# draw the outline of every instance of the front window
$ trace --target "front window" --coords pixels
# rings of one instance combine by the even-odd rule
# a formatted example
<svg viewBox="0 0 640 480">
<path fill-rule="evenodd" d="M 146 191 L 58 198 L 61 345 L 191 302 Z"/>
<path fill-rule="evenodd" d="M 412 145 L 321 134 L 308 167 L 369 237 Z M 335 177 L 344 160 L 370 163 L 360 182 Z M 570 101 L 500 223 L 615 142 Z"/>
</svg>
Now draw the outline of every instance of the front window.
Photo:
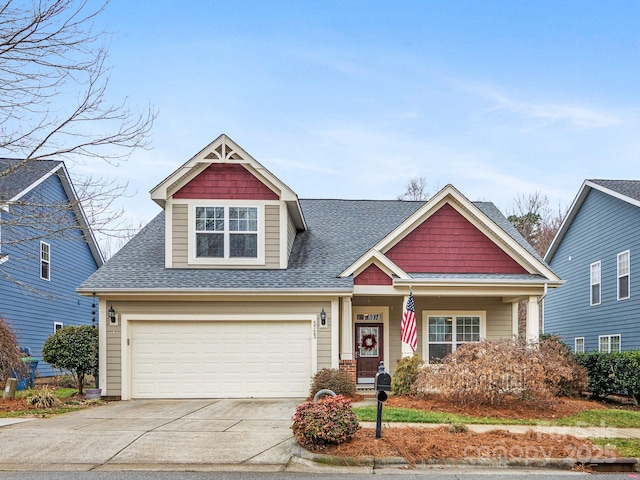
<svg viewBox="0 0 640 480">
<path fill-rule="evenodd" d="M 599 351 L 607 353 L 617 352 L 621 352 L 621 335 L 609 335 L 599 336 Z"/>
<path fill-rule="evenodd" d="M 258 207 L 197 206 L 195 210 L 195 224 L 196 258 L 215 258 L 224 259 L 243 258 L 256 259 L 258 255 Z"/>
<path fill-rule="evenodd" d="M 577 337 L 575 338 L 574 349 L 574 353 L 584 353 L 584 337 Z"/>
<path fill-rule="evenodd" d="M 590 305 L 596 305 L 600 304 L 601 300 L 601 262 L 599 261 L 591 264 L 590 269 L 590 284 L 591 288 L 590 297 Z"/>
<path fill-rule="evenodd" d="M 425 343 L 427 350 L 425 357 L 428 359 L 428 363 L 433 363 L 441 361 L 446 356 L 456 350 L 456 348 L 465 343 L 472 342 L 479 342 L 484 334 L 484 319 L 483 315 L 477 314 L 427 314 L 425 322 L 426 323 L 427 341 Z"/>
<path fill-rule="evenodd" d="M 40 278 L 46 280 L 50 280 L 50 245 L 44 242 L 40 242 Z"/>
<path fill-rule="evenodd" d="M 629 282 L 630 284 L 630 253 L 628 250 L 617 255 L 617 267 L 618 289 L 618 300 L 627 299 L 630 295 Z"/>
</svg>

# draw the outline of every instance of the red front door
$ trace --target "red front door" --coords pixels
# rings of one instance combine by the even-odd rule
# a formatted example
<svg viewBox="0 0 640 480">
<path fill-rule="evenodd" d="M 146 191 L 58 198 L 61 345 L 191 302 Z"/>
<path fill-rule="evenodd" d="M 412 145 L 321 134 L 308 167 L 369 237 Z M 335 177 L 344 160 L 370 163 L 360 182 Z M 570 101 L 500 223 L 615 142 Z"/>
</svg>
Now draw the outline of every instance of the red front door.
<svg viewBox="0 0 640 480">
<path fill-rule="evenodd" d="M 355 325 L 355 347 L 356 357 L 357 383 L 374 383 L 375 378 L 380 362 L 384 359 L 383 342 L 383 323 L 359 323 Z"/>
</svg>

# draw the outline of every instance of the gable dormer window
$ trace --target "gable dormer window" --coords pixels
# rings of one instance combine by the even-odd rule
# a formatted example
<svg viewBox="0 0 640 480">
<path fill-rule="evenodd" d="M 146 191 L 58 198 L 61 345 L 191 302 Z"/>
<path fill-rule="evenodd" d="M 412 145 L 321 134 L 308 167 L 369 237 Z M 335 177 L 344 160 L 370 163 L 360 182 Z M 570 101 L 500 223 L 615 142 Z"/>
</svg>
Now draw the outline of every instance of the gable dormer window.
<svg viewBox="0 0 640 480">
<path fill-rule="evenodd" d="M 257 265 L 264 262 L 264 231 L 262 206 L 239 204 L 223 205 L 216 202 L 200 202 L 191 206 L 189 225 L 190 234 L 189 245 L 189 257 L 191 263 L 205 265 Z"/>
<path fill-rule="evenodd" d="M 243 207 L 197 206 L 195 211 L 196 225 L 196 257 L 201 258 L 257 258 L 258 234 L 258 207 Z"/>
</svg>

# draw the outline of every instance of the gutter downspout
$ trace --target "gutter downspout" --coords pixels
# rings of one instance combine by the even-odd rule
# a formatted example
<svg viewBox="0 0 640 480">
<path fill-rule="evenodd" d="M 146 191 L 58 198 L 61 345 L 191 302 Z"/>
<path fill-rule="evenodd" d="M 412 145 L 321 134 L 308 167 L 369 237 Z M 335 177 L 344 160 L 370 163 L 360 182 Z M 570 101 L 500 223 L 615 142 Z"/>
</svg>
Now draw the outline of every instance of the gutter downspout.
<svg viewBox="0 0 640 480">
<path fill-rule="evenodd" d="M 544 304 L 544 300 L 548 293 L 548 284 L 544 282 L 544 291 L 543 295 L 539 298 L 538 302 L 540 306 L 541 316 L 541 327 L 542 333 L 544 333 L 545 319 Z"/>
</svg>

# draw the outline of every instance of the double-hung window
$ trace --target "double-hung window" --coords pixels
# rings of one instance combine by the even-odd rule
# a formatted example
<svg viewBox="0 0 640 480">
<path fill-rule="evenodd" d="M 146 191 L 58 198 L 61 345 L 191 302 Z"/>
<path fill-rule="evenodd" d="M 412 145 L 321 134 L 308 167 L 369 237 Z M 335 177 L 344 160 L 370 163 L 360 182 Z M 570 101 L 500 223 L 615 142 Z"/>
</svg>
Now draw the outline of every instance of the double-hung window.
<svg viewBox="0 0 640 480">
<path fill-rule="evenodd" d="M 258 208 L 241 206 L 195 206 L 195 258 L 223 259 L 258 259 Z"/>
<path fill-rule="evenodd" d="M 627 251 L 617 254 L 617 277 L 618 281 L 617 290 L 617 299 L 620 300 L 626 299 L 630 297 L 630 251 Z"/>
<path fill-rule="evenodd" d="M 40 278 L 46 280 L 50 280 L 50 246 L 48 243 L 40 241 Z"/>
<path fill-rule="evenodd" d="M 601 302 L 601 262 L 597 261 L 590 265 L 590 305 L 599 305 Z"/>
<path fill-rule="evenodd" d="M 478 342 L 485 336 L 485 322 L 483 313 L 470 312 L 454 313 L 450 314 L 444 313 L 431 313 L 427 312 L 423 320 L 424 330 L 426 331 L 427 339 L 424 343 L 427 350 L 425 356 L 429 363 L 438 362 L 451 353 L 458 347 L 465 343 L 474 342 Z"/>
<path fill-rule="evenodd" d="M 599 351 L 607 353 L 617 352 L 621 352 L 621 335 L 617 334 L 618 335 L 607 335 L 599 336 Z"/>
<path fill-rule="evenodd" d="M 574 342 L 574 353 L 584 353 L 584 337 L 575 337 Z"/>
</svg>

